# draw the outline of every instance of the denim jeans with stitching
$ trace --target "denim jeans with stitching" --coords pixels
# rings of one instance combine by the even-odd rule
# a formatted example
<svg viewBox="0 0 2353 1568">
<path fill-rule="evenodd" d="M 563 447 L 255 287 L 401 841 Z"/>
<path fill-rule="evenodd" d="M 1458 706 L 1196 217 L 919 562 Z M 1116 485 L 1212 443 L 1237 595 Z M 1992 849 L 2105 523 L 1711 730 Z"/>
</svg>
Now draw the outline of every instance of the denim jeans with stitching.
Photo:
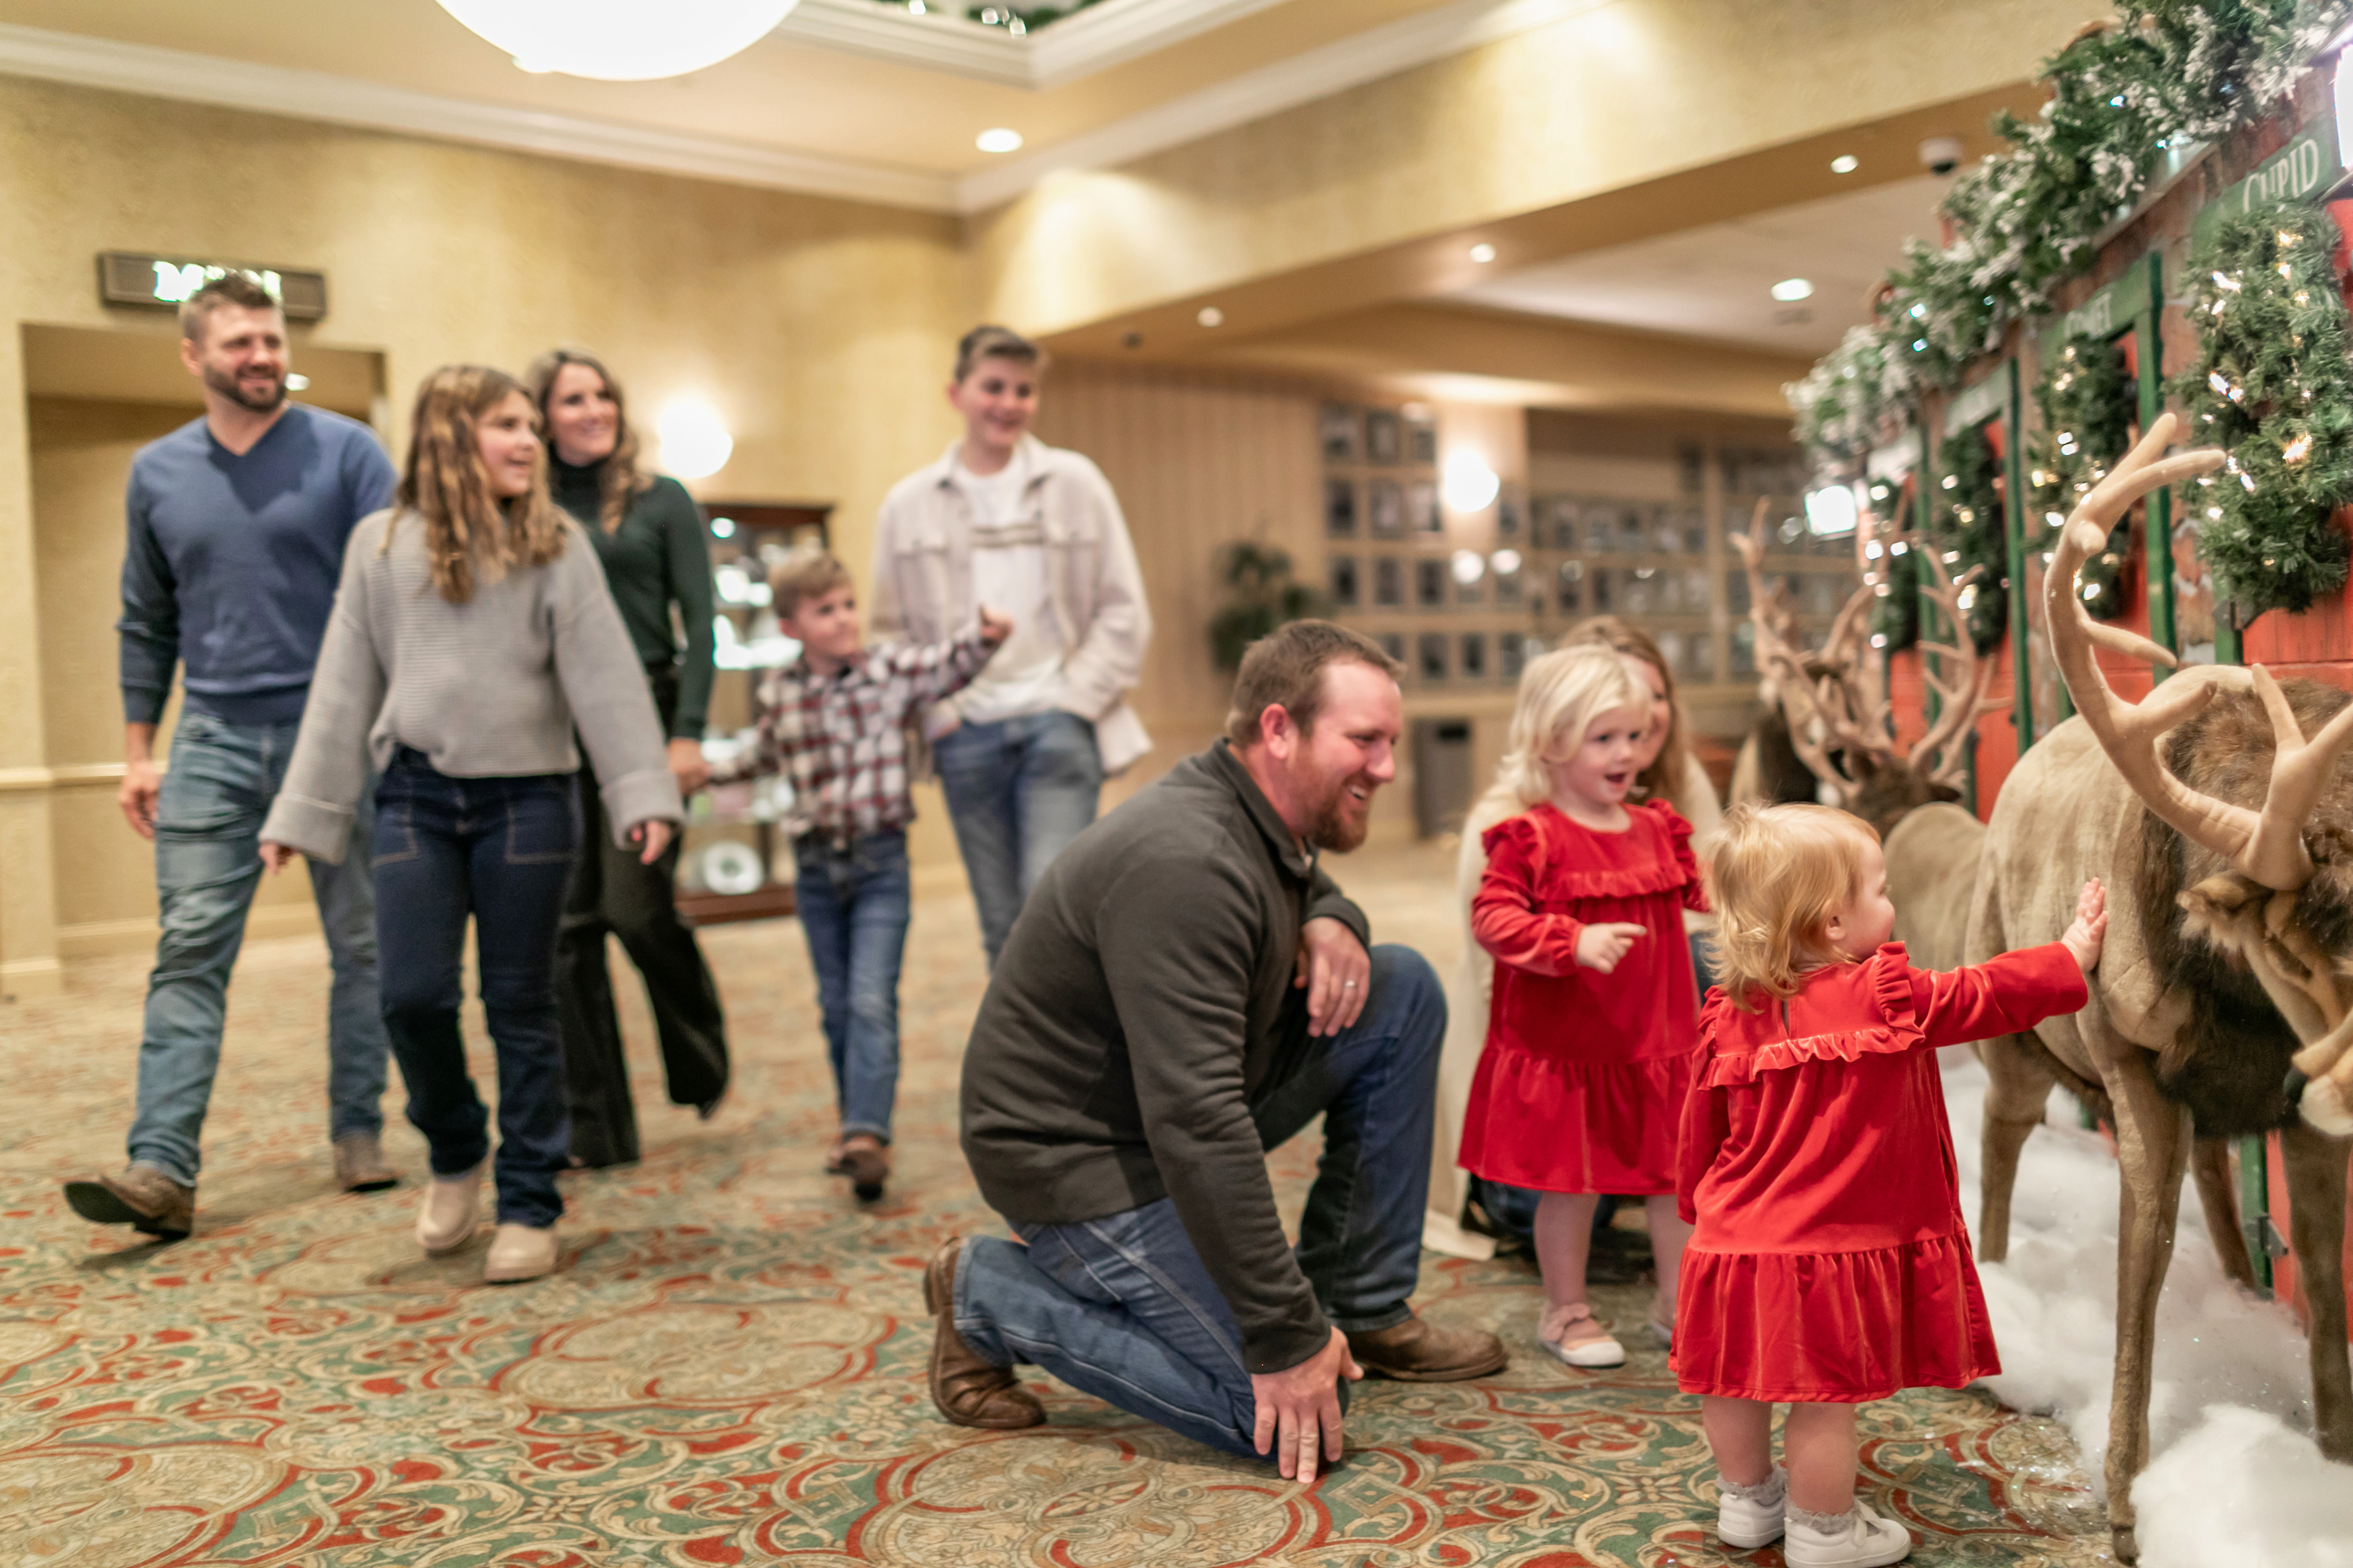
<svg viewBox="0 0 2353 1568">
<path fill-rule="evenodd" d="M 989 965 L 993 968 L 1026 899 L 1060 851 L 1095 819 L 1103 776 L 1092 723 L 1072 713 L 1050 710 L 992 722 L 963 725 L 934 742 L 934 756 L 976 907 Z"/>
<path fill-rule="evenodd" d="M 892 831 L 861 837 L 845 848 L 811 835 L 797 842 L 798 910 L 818 985 L 822 1025 L 834 1079 L 842 1134 L 867 1133 L 888 1144 L 899 1069 L 898 987 L 912 906 L 910 876 L 903 832 Z"/>
<path fill-rule="evenodd" d="M 299 723 L 234 724 L 203 712 L 186 711 L 175 729 L 157 805 L 154 841 L 161 933 L 146 1000 L 134 1120 L 127 1141 L 129 1159 L 150 1164 L 184 1184 L 195 1184 L 200 1170 L 200 1136 L 222 1052 L 227 987 L 262 872 L 259 833 L 285 774 Z M 387 1050 L 378 998 L 375 907 L 364 860 L 373 812 L 364 798 L 344 863 L 307 862 L 311 889 L 329 951 L 332 975 L 327 1033 L 330 1138 L 381 1130 Z"/>
<path fill-rule="evenodd" d="M 464 778 L 443 775 L 420 753 L 404 746 L 396 755 L 379 787 L 372 865 L 381 910 L 382 986 L 385 1026 L 409 1091 L 407 1118 L 427 1139 L 435 1175 L 456 1175 L 471 1169 L 489 1153 L 488 1113 L 469 1073 L 460 1026 L 463 943 L 470 914 L 476 931 L 480 988 L 498 1068 L 500 1138 L 495 1164 L 498 1221 L 544 1228 L 563 1212 L 555 1177 L 568 1164 L 570 1131 L 554 982 L 555 948 L 565 894 L 581 829 L 573 774 Z"/>
<path fill-rule="evenodd" d="M 1255 1403 L 1240 1329 L 1168 1197 L 1143 1206 L 1074 1224 L 1017 1226 L 1026 1247 L 989 1237 L 967 1241 L 957 1274 L 954 1319 L 958 1332 L 977 1354 L 1002 1366 L 1027 1362 L 1112 1405 L 1224 1451 L 1254 1456 Z M 1388 944 L 1371 949 L 1370 996 L 1357 1023 L 1337 1036 L 1312 1042 L 1288 1077 L 1262 1086 L 1250 1105 L 1263 1146 L 1271 1150 L 1323 1114 L 1324 1147 L 1303 1214 L 1295 1257 L 1330 1321 L 1342 1331 L 1378 1331 L 1406 1320 L 1418 1272 L 1439 1052 L 1447 1017 L 1443 991 L 1429 963 L 1410 949 Z"/>
</svg>

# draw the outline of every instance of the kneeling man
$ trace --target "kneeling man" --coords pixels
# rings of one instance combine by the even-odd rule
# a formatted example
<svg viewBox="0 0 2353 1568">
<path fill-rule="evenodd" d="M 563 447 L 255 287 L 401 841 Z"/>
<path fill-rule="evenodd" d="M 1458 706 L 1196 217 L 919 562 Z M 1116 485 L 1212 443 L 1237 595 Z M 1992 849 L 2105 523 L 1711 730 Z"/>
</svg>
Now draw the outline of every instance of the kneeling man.
<svg viewBox="0 0 2353 1568">
<path fill-rule="evenodd" d="M 1507 1355 L 1493 1334 L 1431 1326 L 1412 1314 L 1445 999 L 1429 963 L 1407 948 L 1368 946 L 1366 917 L 1317 866 L 1318 850 L 1349 851 L 1364 840 L 1373 793 L 1393 777 L 1402 713 L 1395 664 L 1370 639 L 1326 622 L 1290 624 L 1250 647 L 1240 668 L 1227 735 L 1090 828 L 1063 851 L 1027 900 L 976 1018 L 961 1083 L 963 1145 L 984 1194 L 1027 1245 L 984 1237 L 946 1243 L 925 1276 L 935 1328 L 931 1391 L 950 1421 L 979 1427 L 1025 1427 L 1045 1417 L 1008 1369 L 1026 1362 L 1124 1409 L 1229 1453 L 1277 1453 L 1282 1475 L 1306 1479 L 1340 1453 L 1344 1381 L 1372 1372 L 1414 1382 L 1469 1379 L 1501 1370 Z M 1293 1248 L 1284 1241 L 1264 1155 L 1321 1115 L 1325 1145 Z"/>
</svg>

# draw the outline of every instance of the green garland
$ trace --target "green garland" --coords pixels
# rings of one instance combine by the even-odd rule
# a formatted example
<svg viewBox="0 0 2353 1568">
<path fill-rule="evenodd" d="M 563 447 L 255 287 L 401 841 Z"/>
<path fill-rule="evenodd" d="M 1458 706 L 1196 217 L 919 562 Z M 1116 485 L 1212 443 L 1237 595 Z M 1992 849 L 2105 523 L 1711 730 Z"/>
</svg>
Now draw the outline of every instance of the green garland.
<svg viewBox="0 0 2353 1568">
<path fill-rule="evenodd" d="M 1919 637 L 1918 596 L 1914 554 L 1907 548 L 1903 554 L 1881 553 L 1877 594 L 1872 617 L 1873 647 L 1890 654 L 1914 647 Z M 1905 525 L 1905 512 L 1909 510 L 1900 482 L 1874 481 L 1868 491 L 1873 513 L 1881 521 L 1881 535 L 1901 531 Z"/>
<path fill-rule="evenodd" d="M 1901 404 L 1921 386 L 1950 388 L 1971 359 L 1998 348 L 2010 322 L 2049 310 L 2055 287 L 2091 265 L 2097 232 L 2141 197 L 2175 153 L 2256 121 L 2290 89 L 2306 61 L 2353 16 L 2353 0 L 2142 0 L 2123 6 L 2114 25 L 2073 41 L 2044 64 L 2052 97 L 2031 122 L 2003 116 L 1994 125 L 2010 148 L 1958 177 L 1941 207 L 1955 237 L 1940 250 L 1915 242 L 1889 280 L 1893 294 L 1879 320 L 1855 332 L 1810 375 L 1785 389 L 1798 416 L 1798 436 L 1827 470 L 1852 471 L 1856 448 L 1873 446 Z"/>
<path fill-rule="evenodd" d="M 2029 538 L 2052 536 L 2073 509 L 2129 447 L 2138 393 L 2126 371 L 2125 355 L 2117 345 L 2079 331 L 2063 342 L 2034 392 L 2042 427 L 2029 449 Z M 2118 520 L 2103 552 L 2088 561 L 2079 574 L 2080 591 L 2087 609 L 2095 618 L 2115 620 L 2128 609 L 2129 585 L 2124 568 L 2129 553 L 2130 521 Z"/>
<path fill-rule="evenodd" d="M 1928 535 L 1934 558 L 1921 563 L 1918 571 L 1940 571 L 1956 579 L 1981 567 L 1961 590 L 1959 602 L 1974 647 L 1981 656 L 1999 647 L 2007 626 L 2008 595 L 2002 589 L 2007 569 L 2007 542 L 2002 501 L 1999 487 L 2000 463 L 1982 430 L 1971 426 L 1945 438 L 1938 449 L 1939 485 Z"/>
<path fill-rule="evenodd" d="M 2353 549 L 2329 514 L 2353 500 L 2353 341 L 2332 259 L 2337 227 L 2328 215 L 2306 204 L 2284 203 L 2225 220 L 2187 268 L 2185 312 L 2199 330 L 2200 353 L 2172 388 L 2189 408 L 2189 440 L 2221 446 L 2231 456 L 2225 469 L 2197 480 L 2191 507 L 2200 527 L 2200 552 L 2215 579 L 2218 599 L 2230 604 L 2243 623 L 2268 610 L 2305 611 L 2316 596 L 2343 587 Z"/>
</svg>

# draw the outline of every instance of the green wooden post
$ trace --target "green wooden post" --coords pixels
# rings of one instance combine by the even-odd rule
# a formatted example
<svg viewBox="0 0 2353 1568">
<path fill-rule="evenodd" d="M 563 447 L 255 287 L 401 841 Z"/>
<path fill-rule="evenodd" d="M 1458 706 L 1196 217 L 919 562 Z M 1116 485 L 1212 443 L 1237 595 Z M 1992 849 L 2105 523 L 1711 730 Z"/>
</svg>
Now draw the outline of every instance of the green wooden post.
<svg viewBox="0 0 2353 1568">
<path fill-rule="evenodd" d="M 2023 433 L 2021 357 L 2014 355 L 2009 363 L 2010 393 L 2006 431 L 2006 492 L 2005 521 L 2010 603 L 2010 637 L 2013 661 L 2013 722 L 2018 753 L 2021 758 L 2034 741 L 2027 591 L 2026 497 L 2024 492 Z M 1971 744 L 1970 758 L 1972 809 L 1975 805 L 1975 744 Z"/>
<path fill-rule="evenodd" d="M 2162 489 L 2149 493 L 2145 501 L 2145 571 L 2151 640 L 2178 655 L 2176 581 L 2171 554 L 2170 490 Z M 2136 324 L 2138 367 L 2138 408 L 2141 428 L 2146 432 L 2163 411 L 2160 320 L 2164 300 L 2162 252 L 2153 250 L 2144 260 L 2147 293 Z M 2152 663 L 2153 680 L 2162 682 L 2169 672 L 2164 665 Z"/>
<path fill-rule="evenodd" d="M 2268 1220 L 2268 1152 L 2266 1137 L 2259 1134 L 2239 1140 L 2239 1182 L 2242 1225 L 2257 1289 L 2268 1297 L 2274 1290 L 2273 1258 L 2267 1244 L 2271 1228 Z"/>
</svg>

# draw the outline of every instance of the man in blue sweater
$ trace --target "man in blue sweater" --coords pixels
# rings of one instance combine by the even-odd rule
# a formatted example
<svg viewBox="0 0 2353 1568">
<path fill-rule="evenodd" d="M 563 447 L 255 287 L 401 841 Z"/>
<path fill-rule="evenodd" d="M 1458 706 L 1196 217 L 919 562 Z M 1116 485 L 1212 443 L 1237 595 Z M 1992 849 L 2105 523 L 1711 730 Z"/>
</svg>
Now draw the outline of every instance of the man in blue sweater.
<svg viewBox="0 0 2353 1568">
<path fill-rule="evenodd" d="M 262 869 L 257 836 L 288 764 L 353 527 L 393 500 L 396 472 L 370 429 L 353 420 L 287 402 L 288 348 L 282 311 L 259 281 L 234 272 L 205 286 L 181 310 L 183 364 L 202 382 L 206 416 L 140 450 L 129 476 L 120 675 L 126 716 L 126 772 L 118 799 L 133 829 L 155 843 L 161 934 L 149 989 L 127 1170 L 65 1184 L 67 1200 L 82 1217 L 176 1240 L 191 1231 L 202 1125 L 220 1057 L 228 981 Z M 379 1148 L 387 1046 L 379 1007 L 373 891 L 364 847 L 337 867 L 311 860 L 310 875 L 334 973 L 329 1022 L 329 1101 L 337 1179 L 350 1191 L 394 1185 Z M 176 666 L 185 666 L 185 703 L 163 775 L 152 752 Z M 364 804 L 353 842 L 364 847 L 372 824 Z"/>
</svg>

